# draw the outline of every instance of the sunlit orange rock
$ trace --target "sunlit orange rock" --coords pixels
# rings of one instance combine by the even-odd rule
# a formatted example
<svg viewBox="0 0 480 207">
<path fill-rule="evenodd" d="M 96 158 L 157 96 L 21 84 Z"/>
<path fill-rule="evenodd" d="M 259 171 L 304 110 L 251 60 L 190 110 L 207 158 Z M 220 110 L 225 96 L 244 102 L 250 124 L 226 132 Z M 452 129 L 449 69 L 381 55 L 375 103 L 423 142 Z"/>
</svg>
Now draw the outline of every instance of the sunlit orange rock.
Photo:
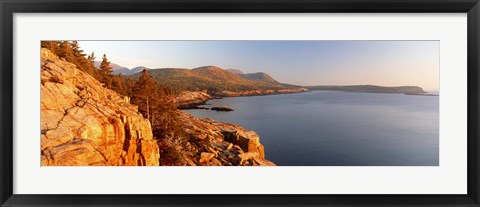
<svg viewBox="0 0 480 207">
<path fill-rule="evenodd" d="M 47 49 L 41 49 L 41 155 L 41 164 L 45 166 L 52 165 L 64 166 L 71 165 L 81 166 L 96 165 L 159 165 L 159 150 L 157 142 L 153 138 L 150 122 L 139 113 L 136 106 L 129 104 L 128 98 L 123 97 L 111 90 L 104 88 L 101 83 L 81 70 L 77 69 L 75 65 L 60 59 Z"/>
</svg>

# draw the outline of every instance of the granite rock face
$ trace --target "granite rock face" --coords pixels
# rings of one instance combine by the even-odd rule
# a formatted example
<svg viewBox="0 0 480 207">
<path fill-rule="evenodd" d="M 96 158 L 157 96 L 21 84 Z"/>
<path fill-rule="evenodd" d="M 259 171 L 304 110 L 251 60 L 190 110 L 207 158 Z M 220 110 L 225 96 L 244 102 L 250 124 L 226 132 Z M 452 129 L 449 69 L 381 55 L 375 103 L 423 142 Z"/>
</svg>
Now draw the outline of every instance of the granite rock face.
<svg viewBox="0 0 480 207">
<path fill-rule="evenodd" d="M 223 166 L 275 166 L 274 163 L 266 159 L 264 151 L 264 147 L 260 142 L 260 137 L 256 132 L 247 130 L 239 125 L 217 122 L 207 118 L 201 119 L 180 111 L 179 116 L 183 124 L 184 130 L 190 137 L 191 143 L 202 143 L 200 144 L 187 144 L 191 147 L 184 150 L 192 152 L 182 158 L 182 165 Z"/>
<path fill-rule="evenodd" d="M 153 137 L 150 122 L 139 113 L 136 106 L 129 103 L 128 97 L 122 97 L 115 92 L 106 88 L 98 81 L 91 76 L 80 70 L 73 64 L 60 59 L 47 49 L 41 49 L 41 165 L 45 166 L 54 165 L 61 166 L 74 165 L 78 166 L 101 165 L 159 165 L 159 151 L 157 142 Z"/>
</svg>

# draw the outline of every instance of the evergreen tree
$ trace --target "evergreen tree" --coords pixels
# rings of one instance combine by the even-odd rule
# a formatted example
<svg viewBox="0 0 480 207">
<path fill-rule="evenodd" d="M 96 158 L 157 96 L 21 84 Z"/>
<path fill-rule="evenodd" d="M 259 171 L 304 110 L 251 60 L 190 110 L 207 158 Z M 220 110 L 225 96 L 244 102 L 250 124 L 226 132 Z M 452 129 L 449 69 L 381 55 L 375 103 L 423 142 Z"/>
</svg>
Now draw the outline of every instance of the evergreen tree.
<svg viewBox="0 0 480 207">
<path fill-rule="evenodd" d="M 67 41 L 62 41 L 57 49 L 56 54 L 61 58 L 63 58 L 67 60 L 68 61 L 72 61 L 74 59 L 73 56 L 73 51 L 71 47 L 69 42 Z"/>
<path fill-rule="evenodd" d="M 107 58 L 106 54 L 104 54 L 102 60 L 101 65 L 100 63 L 100 68 L 99 68 L 102 73 L 106 76 L 110 75 L 113 71 L 113 69 L 110 65 L 110 61 Z"/>
<path fill-rule="evenodd" d="M 125 78 L 126 80 L 125 79 L 127 94 L 130 98 L 131 97 L 133 96 L 133 92 L 136 84 L 136 82 L 130 78 Z"/>
<path fill-rule="evenodd" d="M 152 126 L 154 133 L 157 137 L 164 138 L 182 138 L 182 130 L 180 126 L 175 99 L 175 97 L 171 90 L 165 87 L 161 87 L 157 92 L 158 96 L 158 104 L 157 108 L 153 111 L 152 115 L 155 117 L 153 120 Z"/>
<path fill-rule="evenodd" d="M 59 41 L 41 41 L 41 46 L 42 48 L 46 48 L 55 53 L 56 53 L 57 49 L 58 51 L 59 45 Z"/>
<path fill-rule="evenodd" d="M 87 56 L 88 65 L 89 69 L 91 72 L 90 74 L 98 80 L 102 80 L 99 77 L 98 71 L 95 66 L 95 60 L 96 58 L 94 53 L 93 50 L 91 54 Z"/>
<path fill-rule="evenodd" d="M 121 74 L 112 77 L 112 82 L 111 89 L 115 91 L 121 95 L 128 96 L 129 92 L 128 91 L 126 82 L 124 77 L 123 74 L 119 73 Z"/>
<path fill-rule="evenodd" d="M 63 42 L 52 41 L 50 42 L 46 41 L 44 42 L 46 43 L 42 42 L 42 47 L 44 47 L 48 48 L 58 56 L 65 59 L 65 60 L 74 64 L 81 70 L 86 72 L 91 75 L 94 75 L 94 67 L 91 66 L 88 60 L 83 53 L 83 50 L 81 50 L 77 41 L 61 41 Z"/>
<path fill-rule="evenodd" d="M 92 52 L 87 58 L 93 68 L 95 68 L 95 60 L 96 58 L 94 53 L 92 50 Z"/>
<path fill-rule="evenodd" d="M 157 84 L 155 80 L 148 74 L 147 70 L 143 69 L 141 77 L 140 75 L 139 80 L 135 85 L 133 92 L 132 99 L 132 103 L 138 106 L 139 111 L 149 120 L 153 123 L 152 116 L 152 111 L 156 110 L 158 106 Z"/>
<path fill-rule="evenodd" d="M 71 44 L 71 48 L 74 56 L 77 57 L 83 57 L 86 55 L 82 53 L 84 52 L 84 51 L 80 49 L 80 47 L 77 41 L 73 41 L 69 44 Z"/>
<path fill-rule="evenodd" d="M 111 73 L 113 72 L 113 68 L 110 66 L 110 62 L 107 58 L 106 54 L 104 54 L 99 69 L 99 73 L 101 81 L 102 82 L 104 83 L 106 87 L 111 88 L 112 88 L 112 77 Z"/>
<path fill-rule="evenodd" d="M 91 75 L 93 75 L 94 71 L 94 67 L 91 65 L 89 60 L 84 56 L 86 56 L 81 49 L 77 41 L 73 41 L 71 44 L 72 51 L 75 59 L 73 62 L 82 70 L 86 72 Z"/>
</svg>

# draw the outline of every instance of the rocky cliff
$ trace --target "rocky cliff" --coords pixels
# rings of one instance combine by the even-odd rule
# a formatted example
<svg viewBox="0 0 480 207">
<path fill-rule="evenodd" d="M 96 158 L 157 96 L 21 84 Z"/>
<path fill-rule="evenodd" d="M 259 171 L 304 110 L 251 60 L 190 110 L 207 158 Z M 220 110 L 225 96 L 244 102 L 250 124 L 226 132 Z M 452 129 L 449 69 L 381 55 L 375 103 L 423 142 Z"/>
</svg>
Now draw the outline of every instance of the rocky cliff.
<svg viewBox="0 0 480 207">
<path fill-rule="evenodd" d="M 75 65 L 60 59 L 47 49 L 41 49 L 41 165 L 45 166 L 52 165 L 64 166 L 71 165 L 81 166 L 96 165 L 159 165 L 159 150 L 157 142 L 153 137 L 150 122 L 142 117 L 136 106 L 129 104 L 129 100 L 108 89 L 104 88 L 101 83 L 89 75 L 78 69 Z"/>
</svg>

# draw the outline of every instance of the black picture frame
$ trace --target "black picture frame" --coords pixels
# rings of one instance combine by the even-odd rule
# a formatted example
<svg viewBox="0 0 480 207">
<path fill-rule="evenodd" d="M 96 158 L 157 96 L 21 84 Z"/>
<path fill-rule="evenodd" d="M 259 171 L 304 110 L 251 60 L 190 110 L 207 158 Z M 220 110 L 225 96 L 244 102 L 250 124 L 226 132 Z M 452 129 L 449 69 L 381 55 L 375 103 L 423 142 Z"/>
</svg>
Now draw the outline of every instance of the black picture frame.
<svg viewBox="0 0 480 207">
<path fill-rule="evenodd" d="M 479 148 L 479 97 L 480 21 L 480 7 L 479 0 L 338 0 L 179 0 L 75 0 L 71 1 L 63 0 L 0 0 L 1 22 L 1 49 L 0 53 L 1 73 L 0 107 L 2 120 L 0 127 L 1 150 L 0 157 L 0 186 L 0 206 L 187 206 L 331 206 L 370 206 L 375 205 L 394 206 L 480 206 L 479 175 Z M 127 12 L 150 13 L 159 12 L 174 13 L 201 12 L 256 13 L 260 12 L 271 13 L 309 13 L 314 12 L 345 13 L 467 13 L 468 35 L 468 184 L 467 194 L 463 195 L 281 195 L 85 195 L 29 195 L 13 194 L 13 119 L 13 109 L 15 105 L 13 101 L 13 13 L 114 13 L 116 12 Z"/>
</svg>

